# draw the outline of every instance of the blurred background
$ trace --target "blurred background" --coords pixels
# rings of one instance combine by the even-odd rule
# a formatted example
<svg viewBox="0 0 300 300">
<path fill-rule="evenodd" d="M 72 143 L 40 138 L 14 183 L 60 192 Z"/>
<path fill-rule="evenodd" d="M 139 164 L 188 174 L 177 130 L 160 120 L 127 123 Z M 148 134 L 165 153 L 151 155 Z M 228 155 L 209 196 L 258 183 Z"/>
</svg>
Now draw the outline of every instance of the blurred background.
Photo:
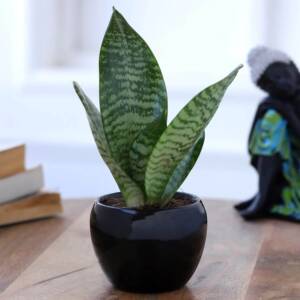
<svg viewBox="0 0 300 300">
<path fill-rule="evenodd" d="M 93 196 L 116 191 L 117 187 L 107 168 L 99 157 L 83 109 L 72 88 L 72 80 L 79 81 L 94 102 L 98 104 L 98 77 L 97 62 L 100 45 L 114 5 L 147 42 L 156 56 L 163 72 L 169 95 L 169 121 L 197 93 L 206 86 L 220 79 L 240 63 L 246 64 L 247 53 L 252 47 L 263 44 L 286 51 L 296 62 L 300 62 L 300 36 L 295 28 L 299 28 L 300 1 L 288 0 L 192 0 L 186 1 L 134 0 L 0 0 L 0 36 L 1 40 L 0 61 L 0 141 L 25 142 L 27 146 L 28 165 L 44 164 L 47 187 L 60 191 L 65 198 Z M 246 65 L 232 86 L 207 130 L 206 141 L 201 157 L 181 189 L 203 197 L 233 199 L 245 199 L 251 197 L 256 191 L 257 178 L 248 161 L 247 146 L 248 133 L 257 104 L 265 96 L 250 82 L 249 71 Z"/>
</svg>

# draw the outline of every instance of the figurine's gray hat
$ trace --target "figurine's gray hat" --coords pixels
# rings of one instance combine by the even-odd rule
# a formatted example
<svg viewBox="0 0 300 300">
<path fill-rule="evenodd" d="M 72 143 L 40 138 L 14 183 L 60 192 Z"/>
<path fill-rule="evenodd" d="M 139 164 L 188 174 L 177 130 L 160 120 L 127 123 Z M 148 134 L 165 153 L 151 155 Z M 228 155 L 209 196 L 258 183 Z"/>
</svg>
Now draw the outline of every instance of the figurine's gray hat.
<svg viewBox="0 0 300 300">
<path fill-rule="evenodd" d="M 248 55 L 248 63 L 250 67 L 251 77 L 254 83 L 257 83 L 261 76 L 267 68 L 267 67 L 273 63 L 278 62 L 288 63 L 292 62 L 288 55 L 278 50 L 272 49 L 264 46 L 260 46 L 253 49 L 252 49 Z"/>
</svg>

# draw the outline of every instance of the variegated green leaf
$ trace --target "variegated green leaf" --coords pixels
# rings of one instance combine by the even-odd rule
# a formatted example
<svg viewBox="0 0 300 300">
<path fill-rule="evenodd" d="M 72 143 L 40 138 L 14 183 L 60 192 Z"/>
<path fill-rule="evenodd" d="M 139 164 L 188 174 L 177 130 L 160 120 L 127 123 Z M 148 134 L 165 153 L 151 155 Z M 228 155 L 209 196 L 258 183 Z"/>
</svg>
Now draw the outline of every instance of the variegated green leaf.
<svg viewBox="0 0 300 300">
<path fill-rule="evenodd" d="M 131 207 L 135 207 L 143 205 L 144 199 L 144 194 L 138 186 L 122 169 L 114 160 L 111 155 L 108 143 L 104 132 L 100 113 L 94 104 L 90 100 L 76 82 L 73 82 L 74 88 L 82 103 L 86 111 L 91 130 L 99 152 L 103 159 L 106 163 L 109 168 L 119 187 L 125 199 L 127 206 Z"/>
<path fill-rule="evenodd" d="M 175 169 L 170 177 L 168 182 L 162 195 L 160 199 L 161 205 L 162 207 L 171 199 L 183 182 L 195 164 L 198 158 L 203 146 L 205 138 L 204 131 L 198 141 L 191 148 L 181 161 L 179 163 Z"/>
<path fill-rule="evenodd" d="M 144 191 L 145 175 L 147 164 L 151 153 L 155 145 L 162 133 L 167 126 L 160 121 L 155 122 L 146 127 L 138 136 L 132 145 L 129 155 L 130 158 L 131 176 L 139 185 Z"/>
<path fill-rule="evenodd" d="M 158 64 L 152 52 L 142 38 L 133 30 L 120 13 L 114 10 L 109 26 L 107 30 L 101 47 L 99 64 L 100 78 L 100 105 L 104 130 L 109 144 L 112 156 L 127 174 L 131 173 L 129 153 L 132 145 L 140 133 L 150 124 L 154 122 L 160 122 L 162 126 L 166 126 L 167 111 L 167 95 L 164 80 Z M 147 140 L 147 145 L 151 142 Z"/>
<path fill-rule="evenodd" d="M 146 171 L 145 186 L 147 200 L 151 203 L 159 202 L 174 171 L 178 165 L 184 158 L 198 139 L 213 116 L 218 107 L 221 100 L 227 88 L 235 78 L 241 66 L 239 66 L 224 79 L 207 88 L 192 99 L 178 114 L 163 133 L 155 146 L 153 151 L 150 156 Z"/>
</svg>

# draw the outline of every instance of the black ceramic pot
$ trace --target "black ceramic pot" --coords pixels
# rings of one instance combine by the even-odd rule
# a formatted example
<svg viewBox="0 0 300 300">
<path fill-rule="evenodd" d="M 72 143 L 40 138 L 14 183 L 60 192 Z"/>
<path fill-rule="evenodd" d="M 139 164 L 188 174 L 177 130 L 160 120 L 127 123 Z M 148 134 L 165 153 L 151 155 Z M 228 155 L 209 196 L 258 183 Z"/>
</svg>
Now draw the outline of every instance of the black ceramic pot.
<svg viewBox="0 0 300 300">
<path fill-rule="evenodd" d="M 207 217 L 205 209 L 199 198 L 185 193 L 176 193 L 175 197 L 180 199 L 187 198 L 192 200 L 191 204 L 176 208 L 148 210 L 144 211 L 127 208 L 120 208 L 104 205 L 102 201 L 111 197 L 121 197 L 120 192 L 104 196 L 97 200 L 92 208 L 90 221 L 91 237 L 96 254 L 105 273 L 115 288 L 129 292 L 152 293 L 171 291 L 183 287 L 193 274 L 200 260 L 206 240 L 207 224 Z"/>
</svg>

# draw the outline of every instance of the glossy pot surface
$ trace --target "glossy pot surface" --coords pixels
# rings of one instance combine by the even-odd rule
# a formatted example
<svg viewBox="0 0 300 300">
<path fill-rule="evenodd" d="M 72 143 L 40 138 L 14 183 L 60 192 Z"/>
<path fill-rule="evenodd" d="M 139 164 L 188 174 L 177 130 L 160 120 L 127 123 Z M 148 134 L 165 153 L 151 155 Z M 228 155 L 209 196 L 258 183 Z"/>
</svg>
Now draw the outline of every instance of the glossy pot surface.
<svg viewBox="0 0 300 300">
<path fill-rule="evenodd" d="M 91 213 L 90 226 L 93 245 L 100 264 L 108 278 L 117 289 L 133 292 L 139 292 L 152 293 L 170 291 L 183 287 L 194 273 L 202 254 L 206 238 L 207 228 L 207 217 L 205 209 L 200 199 L 192 195 L 184 193 L 176 193 L 175 198 L 186 199 L 191 199 L 192 203 L 177 208 L 163 209 L 156 209 L 144 211 L 135 209 L 114 207 L 105 205 L 101 202 L 108 198 L 122 197 L 120 193 L 114 193 L 102 197 L 94 203 Z"/>
</svg>

